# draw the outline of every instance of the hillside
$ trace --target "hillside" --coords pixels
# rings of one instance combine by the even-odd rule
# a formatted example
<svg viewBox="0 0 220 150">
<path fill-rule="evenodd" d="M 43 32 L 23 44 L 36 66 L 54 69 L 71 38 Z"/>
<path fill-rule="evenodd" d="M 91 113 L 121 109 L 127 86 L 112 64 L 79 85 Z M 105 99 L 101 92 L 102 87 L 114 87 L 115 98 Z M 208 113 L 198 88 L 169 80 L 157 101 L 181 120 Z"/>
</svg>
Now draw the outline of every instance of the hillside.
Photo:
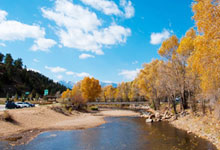
<svg viewBox="0 0 220 150">
<path fill-rule="evenodd" d="M 16 95 L 20 96 L 24 95 L 25 92 L 29 92 L 34 97 L 37 95 L 42 96 L 44 92 L 45 89 L 48 89 L 50 95 L 55 95 L 58 91 L 62 92 L 62 91 L 66 90 L 66 87 L 61 85 L 61 84 L 53 82 L 54 81 L 41 74 L 40 73 L 28 70 L 25 68 L 23 68 L 22 60 L 20 59 L 14 61 L 10 55 L 11 54 L 6 54 L 6 56 L 4 56 L 4 63 L 1 63 L 1 60 L 0 63 L 0 97 L 12 96 Z"/>
</svg>

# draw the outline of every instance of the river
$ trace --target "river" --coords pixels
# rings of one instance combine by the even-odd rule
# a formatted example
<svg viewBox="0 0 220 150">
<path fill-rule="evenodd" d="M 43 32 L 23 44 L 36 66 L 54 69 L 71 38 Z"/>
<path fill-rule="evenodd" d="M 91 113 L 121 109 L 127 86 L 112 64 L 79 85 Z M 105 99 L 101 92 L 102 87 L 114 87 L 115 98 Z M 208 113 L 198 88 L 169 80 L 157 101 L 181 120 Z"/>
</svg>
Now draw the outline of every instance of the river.
<svg viewBox="0 0 220 150">
<path fill-rule="evenodd" d="M 36 138 L 26 145 L 14 146 L 15 147 L 10 146 L 5 142 L 0 142 L 0 149 L 3 150 L 13 149 L 14 150 L 216 150 L 216 148 L 209 142 L 200 138 L 196 137 L 192 134 L 188 134 L 184 131 L 175 128 L 170 125 L 166 122 L 152 123 L 153 124 L 145 123 L 144 118 L 132 117 L 116 117 L 114 118 L 106 118 L 108 123 L 102 125 L 98 127 L 83 130 L 65 131 L 55 131 L 45 132 L 36 137 Z"/>
</svg>

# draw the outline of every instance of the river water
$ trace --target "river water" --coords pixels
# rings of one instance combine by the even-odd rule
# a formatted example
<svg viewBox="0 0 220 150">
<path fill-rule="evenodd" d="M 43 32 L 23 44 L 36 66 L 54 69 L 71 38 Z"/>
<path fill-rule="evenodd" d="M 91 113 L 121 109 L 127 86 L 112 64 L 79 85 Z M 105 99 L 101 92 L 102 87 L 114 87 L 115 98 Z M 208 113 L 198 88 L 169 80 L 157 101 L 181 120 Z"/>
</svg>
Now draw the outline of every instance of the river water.
<svg viewBox="0 0 220 150">
<path fill-rule="evenodd" d="M 217 150 L 211 143 L 206 141 L 191 134 L 188 134 L 184 131 L 175 128 L 165 122 L 153 123 L 154 124 L 145 123 L 145 120 L 143 118 L 131 117 L 118 117 L 114 118 L 109 118 L 105 119 L 109 122 L 98 127 L 83 130 L 65 131 L 53 131 L 42 133 L 27 145 L 23 145 L 12 147 L 6 143 L 0 142 L 0 150 L 4 149 L 25 150 Z"/>
</svg>

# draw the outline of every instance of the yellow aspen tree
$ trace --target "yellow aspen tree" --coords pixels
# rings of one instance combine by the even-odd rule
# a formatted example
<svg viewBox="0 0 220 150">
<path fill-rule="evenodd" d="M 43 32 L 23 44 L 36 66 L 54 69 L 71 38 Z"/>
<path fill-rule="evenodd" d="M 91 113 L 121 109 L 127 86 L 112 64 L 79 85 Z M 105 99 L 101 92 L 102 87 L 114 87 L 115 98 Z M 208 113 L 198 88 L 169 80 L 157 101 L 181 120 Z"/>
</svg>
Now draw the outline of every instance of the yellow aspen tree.
<svg viewBox="0 0 220 150">
<path fill-rule="evenodd" d="M 62 93 L 62 98 L 70 98 L 71 96 L 71 91 L 68 89 Z"/>
<path fill-rule="evenodd" d="M 86 103 L 86 100 L 83 98 L 81 88 L 81 82 L 77 82 L 73 87 L 72 91 L 71 92 L 71 100 L 73 104 L 79 104 L 77 105 L 84 104 Z"/>
<path fill-rule="evenodd" d="M 112 85 L 109 85 L 105 87 L 106 89 L 105 94 L 107 99 L 111 101 L 114 101 L 115 89 Z"/>
<path fill-rule="evenodd" d="M 175 54 L 178 47 L 179 46 L 178 39 L 174 34 L 173 36 L 172 36 L 163 42 L 159 50 L 158 51 L 159 55 L 167 59 L 167 60 L 171 60 L 173 56 L 173 54 Z"/>
<path fill-rule="evenodd" d="M 122 101 L 122 93 L 123 93 L 121 84 L 118 84 L 118 85 L 115 92 L 115 99 L 118 101 Z"/>
<path fill-rule="evenodd" d="M 82 94 L 84 99 L 88 100 L 89 102 L 97 100 L 95 99 L 100 96 L 101 90 L 101 85 L 99 84 L 99 80 L 97 80 L 93 78 L 85 77 L 81 82 L 81 88 Z"/>
<path fill-rule="evenodd" d="M 128 98 L 129 94 L 129 83 L 125 82 L 122 82 L 121 85 L 122 99 L 124 101 L 129 101 L 129 96 Z"/>
<path fill-rule="evenodd" d="M 220 1 L 218 0 L 195 0 L 195 3 L 193 5 L 194 17 L 199 34 L 196 38 L 194 44 L 195 48 L 195 52 L 193 54 L 190 59 L 191 64 L 192 62 L 192 67 L 193 71 L 197 72 L 199 75 L 201 81 L 200 86 L 201 87 L 204 98 L 211 100 L 212 99 L 215 101 L 217 100 L 219 96 L 218 96 L 220 85 L 220 50 L 219 52 L 220 46 L 220 6 L 219 8 Z M 212 98 L 210 98 L 211 95 Z"/>
<path fill-rule="evenodd" d="M 140 88 L 145 94 L 147 99 L 150 99 L 154 109 L 156 110 L 159 109 L 160 102 L 159 101 L 158 88 L 159 82 L 158 71 L 159 63 L 162 63 L 158 60 L 155 60 L 148 64 L 144 64 L 144 69 L 141 70 L 139 75 L 138 76 L 138 83 Z"/>
<path fill-rule="evenodd" d="M 140 90 L 137 83 L 138 82 L 136 78 L 135 80 L 130 83 L 130 87 L 129 96 L 130 101 L 138 101 L 140 98 Z"/>
</svg>

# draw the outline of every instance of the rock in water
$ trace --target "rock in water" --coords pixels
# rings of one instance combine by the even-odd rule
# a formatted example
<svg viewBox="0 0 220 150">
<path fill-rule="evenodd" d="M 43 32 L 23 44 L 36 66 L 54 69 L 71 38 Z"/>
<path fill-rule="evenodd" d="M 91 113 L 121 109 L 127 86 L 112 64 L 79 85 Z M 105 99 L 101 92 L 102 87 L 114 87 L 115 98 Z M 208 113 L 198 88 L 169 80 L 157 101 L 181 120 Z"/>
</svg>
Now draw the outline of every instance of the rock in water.
<svg viewBox="0 0 220 150">
<path fill-rule="evenodd" d="M 152 123 L 154 121 L 151 119 L 146 119 L 146 123 Z"/>
</svg>

